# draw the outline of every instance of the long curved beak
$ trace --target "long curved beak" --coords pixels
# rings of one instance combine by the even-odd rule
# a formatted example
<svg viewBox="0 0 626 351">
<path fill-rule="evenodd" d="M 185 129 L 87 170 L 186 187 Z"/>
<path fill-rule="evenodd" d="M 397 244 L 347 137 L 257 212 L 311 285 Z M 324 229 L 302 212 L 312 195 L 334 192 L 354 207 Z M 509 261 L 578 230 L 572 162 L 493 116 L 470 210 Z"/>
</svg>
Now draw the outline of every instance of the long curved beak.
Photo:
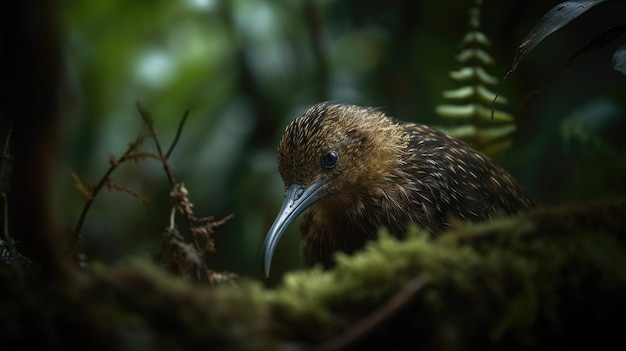
<svg viewBox="0 0 626 351">
<path fill-rule="evenodd" d="M 271 262 L 274 253 L 279 241 L 289 224 L 293 222 L 295 218 L 305 210 L 323 197 L 324 184 L 320 182 L 314 182 L 306 188 L 296 184 L 290 185 L 287 190 L 284 202 L 277 216 L 266 237 L 262 251 L 262 274 L 264 278 L 269 277 Z"/>
</svg>

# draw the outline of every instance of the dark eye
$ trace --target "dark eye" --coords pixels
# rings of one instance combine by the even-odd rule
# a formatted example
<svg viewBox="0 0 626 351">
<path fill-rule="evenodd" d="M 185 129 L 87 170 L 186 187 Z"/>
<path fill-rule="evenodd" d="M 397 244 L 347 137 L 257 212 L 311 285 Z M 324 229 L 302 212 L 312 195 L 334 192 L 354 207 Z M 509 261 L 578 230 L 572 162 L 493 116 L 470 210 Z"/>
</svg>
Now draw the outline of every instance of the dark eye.
<svg viewBox="0 0 626 351">
<path fill-rule="evenodd" d="M 332 169 L 336 167 L 338 163 L 339 158 L 337 152 L 335 151 L 329 151 L 324 155 L 322 156 L 321 163 L 322 168 L 327 169 Z"/>
</svg>

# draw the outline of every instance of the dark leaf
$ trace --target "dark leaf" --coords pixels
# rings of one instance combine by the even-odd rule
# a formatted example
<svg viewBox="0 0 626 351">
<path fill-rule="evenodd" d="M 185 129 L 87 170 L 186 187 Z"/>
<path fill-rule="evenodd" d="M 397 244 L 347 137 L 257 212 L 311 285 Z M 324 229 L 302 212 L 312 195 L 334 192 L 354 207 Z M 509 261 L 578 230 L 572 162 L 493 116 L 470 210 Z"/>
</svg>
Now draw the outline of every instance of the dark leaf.
<svg viewBox="0 0 626 351">
<path fill-rule="evenodd" d="M 626 32 L 626 24 L 620 24 L 622 25 L 612 26 L 605 29 L 600 33 L 591 39 L 579 50 L 568 60 L 568 65 L 576 58 L 581 55 L 587 52 L 597 50 L 604 47 L 619 37 Z"/>
<path fill-rule="evenodd" d="M 613 55 L 612 62 L 612 68 L 621 73 L 625 75 L 626 75 L 626 44 L 622 44 L 615 52 Z"/>
<path fill-rule="evenodd" d="M 549 35 L 560 29 L 591 8 L 608 0 L 572 0 L 559 3 L 544 15 L 524 39 L 518 48 L 512 67 L 506 75 L 505 79 L 516 69 L 519 64 L 528 54 L 534 48 Z"/>
</svg>

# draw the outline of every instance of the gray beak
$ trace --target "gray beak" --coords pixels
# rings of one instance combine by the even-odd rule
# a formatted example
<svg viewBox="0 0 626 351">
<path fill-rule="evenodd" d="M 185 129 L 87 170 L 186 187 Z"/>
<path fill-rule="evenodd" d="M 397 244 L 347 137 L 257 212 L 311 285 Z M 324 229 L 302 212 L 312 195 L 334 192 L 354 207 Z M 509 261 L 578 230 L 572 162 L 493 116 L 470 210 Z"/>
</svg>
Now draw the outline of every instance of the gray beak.
<svg viewBox="0 0 626 351">
<path fill-rule="evenodd" d="M 291 224 L 297 216 L 316 202 L 323 197 L 324 189 L 323 183 L 318 182 L 314 182 L 306 188 L 296 184 L 290 185 L 287 190 L 284 202 L 277 216 L 266 237 L 262 251 L 262 274 L 264 278 L 269 277 L 271 262 L 274 253 L 279 241 L 289 224 Z"/>
</svg>

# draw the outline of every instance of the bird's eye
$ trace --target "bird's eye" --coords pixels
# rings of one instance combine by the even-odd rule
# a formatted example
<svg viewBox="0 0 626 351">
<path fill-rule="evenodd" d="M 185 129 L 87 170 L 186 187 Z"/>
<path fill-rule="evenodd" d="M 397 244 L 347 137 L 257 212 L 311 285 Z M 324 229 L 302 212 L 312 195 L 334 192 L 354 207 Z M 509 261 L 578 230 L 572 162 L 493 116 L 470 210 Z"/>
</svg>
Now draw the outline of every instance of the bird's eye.
<svg viewBox="0 0 626 351">
<path fill-rule="evenodd" d="M 328 152 L 322 156 L 321 163 L 322 168 L 327 169 L 332 169 L 336 167 L 338 163 L 339 158 L 337 152 L 335 151 L 330 151 Z"/>
</svg>

